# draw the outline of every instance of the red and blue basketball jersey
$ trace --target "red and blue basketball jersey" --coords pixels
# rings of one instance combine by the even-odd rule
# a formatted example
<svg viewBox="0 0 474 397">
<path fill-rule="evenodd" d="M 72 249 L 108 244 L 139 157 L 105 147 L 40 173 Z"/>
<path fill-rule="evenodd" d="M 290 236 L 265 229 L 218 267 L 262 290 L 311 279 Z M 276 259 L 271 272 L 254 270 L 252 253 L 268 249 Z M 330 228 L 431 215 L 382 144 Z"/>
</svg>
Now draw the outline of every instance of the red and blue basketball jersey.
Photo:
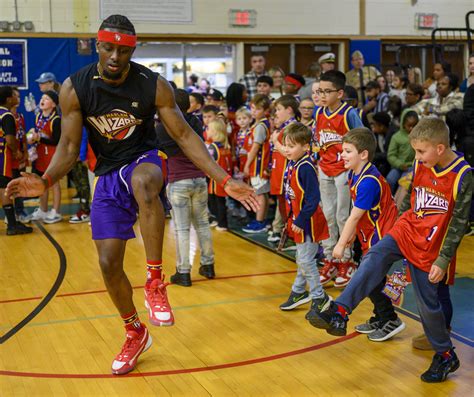
<svg viewBox="0 0 474 397">
<path fill-rule="evenodd" d="M 296 243 L 302 243 L 306 241 L 318 242 L 329 237 L 328 226 L 319 202 L 314 211 L 302 227 L 303 231 L 299 233 L 293 232 L 291 226 L 299 216 L 306 206 L 317 204 L 308 199 L 307 191 L 312 190 L 317 190 L 316 196 L 319 197 L 319 187 L 316 169 L 308 153 L 296 162 L 290 161 L 285 172 L 285 189 L 286 207 L 288 215 L 288 222 L 287 226 L 288 234 Z"/>
<path fill-rule="evenodd" d="M 232 154 L 230 149 L 224 148 L 222 144 L 218 142 L 214 142 L 209 145 L 209 150 L 217 155 L 216 161 L 220 167 L 225 170 L 227 174 L 232 175 Z M 227 195 L 223 187 L 214 180 L 210 179 L 209 181 L 208 190 L 209 193 L 221 197 L 226 197 Z"/>
<path fill-rule="evenodd" d="M 448 230 L 457 196 L 460 190 L 463 178 L 467 173 L 471 172 L 471 168 L 462 155 L 458 154 L 456 158 L 450 165 L 443 169 L 425 167 L 421 162 L 415 160 L 414 169 L 414 176 L 412 184 L 411 203 L 411 209 L 405 212 L 397 221 L 389 233 L 396 241 L 405 258 L 416 267 L 428 273 L 433 263 L 438 257 Z M 450 268 L 455 266 L 455 256 L 450 264 Z M 448 274 L 452 273 L 452 269 L 448 269 Z"/>
<path fill-rule="evenodd" d="M 359 190 L 364 188 L 364 182 L 371 180 L 376 182 L 380 189 L 377 199 L 372 201 L 372 207 L 368 209 L 359 221 L 357 225 L 357 235 L 362 247 L 362 251 L 364 255 L 375 244 L 392 228 L 397 218 L 397 209 L 391 193 L 390 187 L 385 179 L 374 165 L 368 162 L 360 174 L 356 176 L 351 170 L 348 175 L 351 197 L 354 204 L 358 195 L 370 193 L 372 192 L 362 192 Z"/>
<path fill-rule="evenodd" d="M 272 149 L 271 156 L 271 163 L 270 186 L 270 194 L 275 195 L 282 195 L 284 187 L 284 177 L 285 171 L 287 167 L 288 161 L 286 157 L 278 151 L 276 149 Z M 287 127 L 296 121 L 293 117 L 280 126 L 280 131 L 278 137 L 278 142 L 283 145 L 283 139 L 284 133 Z"/>
<path fill-rule="evenodd" d="M 320 158 L 319 165 L 325 174 L 329 176 L 336 176 L 345 171 L 344 163 L 341 157 L 342 149 L 342 138 L 350 129 L 347 118 L 348 113 L 352 108 L 348 103 L 343 102 L 338 109 L 331 113 L 328 107 L 320 107 L 317 111 L 315 117 L 315 135 L 314 140 L 319 147 L 319 156 Z"/>
<path fill-rule="evenodd" d="M 49 165 L 54 154 L 56 150 L 56 146 L 42 143 L 39 143 L 37 149 L 38 157 L 35 163 L 35 168 L 41 172 L 45 172 Z M 53 133 L 53 122 L 59 118 L 58 114 L 54 111 L 48 116 L 44 116 L 41 112 L 37 114 L 35 124 L 35 132 L 45 135 L 49 138 L 51 138 Z"/>
<path fill-rule="evenodd" d="M 270 144 L 269 140 L 270 136 L 269 131 L 270 125 L 268 119 L 264 118 L 256 122 L 252 125 L 249 132 L 246 136 L 244 142 L 243 147 L 246 152 L 249 153 L 251 149 L 254 142 L 254 134 L 255 130 L 258 125 L 262 125 L 265 129 L 266 133 L 266 140 L 262 143 L 256 158 L 254 160 L 250 166 L 249 173 L 249 177 L 253 177 L 258 176 L 262 178 L 268 179 L 265 174 L 270 162 Z"/>
<path fill-rule="evenodd" d="M 4 107 L 0 107 L 0 169 L 1 175 L 11 178 L 12 176 L 12 167 L 13 155 L 10 148 L 7 145 L 6 135 L 9 133 L 5 131 L 3 127 L 3 119 L 6 117 L 14 117 L 8 109 Z"/>
<path fill-rule="evenodd" d="M 24 116 L 20 113 L 14 114 L 16 126 L 16 138 L 18 149 L 19 151 L 23 152 L 23 150 L 26 146 L 26 132 L 25 121 Z M 27 163 L 27 159 L 23 159 L 21 164 L 17 159 L 12 159 L 12 168 L 15 169 L 23 168 Z"/>
</svg>

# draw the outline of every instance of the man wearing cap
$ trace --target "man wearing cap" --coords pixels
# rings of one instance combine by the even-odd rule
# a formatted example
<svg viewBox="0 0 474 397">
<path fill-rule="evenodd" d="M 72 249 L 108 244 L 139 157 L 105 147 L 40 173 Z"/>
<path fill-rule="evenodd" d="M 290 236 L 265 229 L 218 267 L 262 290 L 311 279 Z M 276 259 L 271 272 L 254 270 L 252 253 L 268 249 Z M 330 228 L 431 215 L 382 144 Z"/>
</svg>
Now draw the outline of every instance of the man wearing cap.
<svg viewBox="0 0 474 397">
<path fill-rule="evenodd" d="M 123 265 L 127 241 L 135 236 L 133 227 L 138 218 L 146 256 L 147 278 L 145 288 L 145 305 L 148 310 L 149 321 L 156 326 L 173 326 L 174 318 L 168 299 L 162 269 L 162 255 L 165 217 L 163 204 L 165 184 L 164 161 L 157 149 L 154 117 L 157 112 L 161 121 L 169 134 L 192 162 L 213 179 L 232 197 L 242 202 L 249 210 L 258 208 L 253 189 L 246 184 L 232 179 L 210 156 L 200 137 L 189 127 L 176 104 L 171 87 L 165 79 L 144 66 L 131 61 L 136 45 L 137 38 L 133 24 L 123 15 L 112 15 L 104 20 L 99 28 L 96 46 L 100 62 L 87 65 L 66 79 L 61 90 L 60 103 L 62 111 L 62 135 L 55 155 L 43 176 L 28 174 L 9 183 L 6 192 L 8 196 L 39 196 L 69 171 L 77 161 L 82 135 L 82 125 L 88 129 L 89 142 L 97 158 L 95 173 L 97 177 L 91 210 L 92 235 L 97 248 L 99 261 L 107 291 L 123 320 L 126 336 L 125 344 L 112 362 L 112 373 L 117 375 L 126 374 L 135 368 L 138 357 L 151 346 L 152 340 L 147 328 L 139 319 L 132 297 L 133 291 Z"/>
<path fill-rule="evenodd" d="M 335 69 L 335 65 L 336 57 L 334 53 L 330 52 L 328 52 L 319 57 L 318 61 L 321 68 L 321 73 L 323 73 L 330 70 L 334 70 Z"/>
<path fill-rule="evenodd" d="M 248 101 L 257 93 L 257 78 L 263 75 L 268 75 L 265 69 L 265 58 L 263 54 L 257 53 L 252 54 L 250 59 L 251 65 L 251 70 L 239 79 L 239 83 L 241 83 L 245 85 L 248 95 Z"/>
<path fill-rule="evenodd" d="M 206 104 L 215 106 L 219 108 L 223 105 L 224 100 L 224 96 L 222 92 L 216 89 L 213 88 L 212 87 L 206 97 Z"/>
<path fill-rule="evenodd" d="M 377 76 L 381 74 L 375 67 L 371 66 L 364 66 L 364 56 L 358 49 L 352 53 L 351 59 L 351 63 L 354 69 L 349 70 L 346 74 L 346 84 L 352 86 L 357 90 L 359 99 L 359 107 L 364 106 L 365 102 L 365 95 L 364 91 L 367 83 L 372 80 L 375 80 Z"/>
<path fill-rule="evenodd" d="M 41 92 L 44 93 L 47 91 L 54 91 L 59 92 L 60 87 L 54 74 L 50 72 L 45 72 L 40 75 L 38 79 L 35 80 L 38 84 Z"/>
</svg>

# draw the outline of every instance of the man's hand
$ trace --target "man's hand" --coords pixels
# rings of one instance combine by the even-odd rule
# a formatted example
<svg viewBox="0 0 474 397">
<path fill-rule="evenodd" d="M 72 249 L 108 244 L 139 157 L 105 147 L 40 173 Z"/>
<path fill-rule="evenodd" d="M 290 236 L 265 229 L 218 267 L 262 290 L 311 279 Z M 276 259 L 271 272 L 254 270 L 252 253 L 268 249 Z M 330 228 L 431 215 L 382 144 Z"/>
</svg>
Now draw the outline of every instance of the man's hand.
<svg viewBox="0 0 474 397">
<path fill-rule="evenodd" d="M 23 197 L 36 197 L 42 195 L 46 189 L 46 184 L 44 180 L 35 174 L 28 173 L 22 172 L 21 177 L 13 180 L 9 182 L 6 188 L 5 195 L 10 198 Z"/>
<path fill-rule="evenodd" d="M 444 277 L 446 273 L 446 271 L 435 265 L 432 265 L 430 270 L 428 278 L 431 283 L 435 284 L 440 282 Z"/>
<path fill-rule="evenodd" d="M 259 208 L 254 189 L 246 183 L 232 179 L 231 179 L 225 184 L 224 189 L 227 194 L 233 198 L 241 202 L 247 210 L 253 210 L 255 213 Z"/>
<path fill-rule="evenodd" d="M 297 226 L 293 223 L 291 227 L 292 231 L 296 233 L 302 233 L 303 231 L 303 229 Z"/>
</svg>

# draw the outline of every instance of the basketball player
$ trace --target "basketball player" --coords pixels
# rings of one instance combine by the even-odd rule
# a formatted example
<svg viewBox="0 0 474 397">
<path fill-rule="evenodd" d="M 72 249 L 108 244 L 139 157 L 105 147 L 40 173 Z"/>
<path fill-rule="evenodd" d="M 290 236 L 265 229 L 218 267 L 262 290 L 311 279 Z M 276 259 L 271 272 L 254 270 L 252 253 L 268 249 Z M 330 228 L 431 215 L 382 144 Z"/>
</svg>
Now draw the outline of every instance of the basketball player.
<svg viewBox="0 0 474 397">
<path fill-rule="evenodd" d="M 62 112 L 62 135 L 55 155 L 42 177 L 24 173 L 22 177 L 9 184 L 7 192 L 9 196 L 39 196 L 69 171 L 75 163 L 79 153 L 83 122 L 88 130 L 90 142 L 97 158 L 95 172 L 97 178 L 91 211 L 92 237 L 96 245 L 103 277 L 109 294 L 125 323 L 126 341 L 112 365 L 112 373 L 119 375 L 132 371 L 140 354 L 151 346 L 152 340 L 146 327 L 140 320 L 132 300 L 132 288 L 123 268 L 123 260 L 127 240 L 134 237 L 133 226 L 139 213 L 139 221 L 147 258 L 147 279 L 145 289 L 145 304 L 149 311 L 150 323 L 159 326 L 169 326 L 175 322 L 166 292 L 166 284 L 161 270 L 164 227 L 164 210 L 162 201 L 164 189 L 163 161 L 156 147 L 153 121 L 156 112 L 169 133 L 189 158 L 211 178 L 217 181 L 231 197 L 241 201 L 249 209 L 257 209 L 254 191 L 247 185 L 234 180 L 212 160 L 201 140 L 184 120 L 175 102 L 172 89 L 166 80 L 145 67 L 130 61 L 135 49 L 137 39 L 133 25 L 125 16 L 113 15 L 103 21 L 99 29 L 96 48 L 99 55 L 99 64 L 90 64 L 69 77 L 62 86 L 60 100 Z"/>
</svg>

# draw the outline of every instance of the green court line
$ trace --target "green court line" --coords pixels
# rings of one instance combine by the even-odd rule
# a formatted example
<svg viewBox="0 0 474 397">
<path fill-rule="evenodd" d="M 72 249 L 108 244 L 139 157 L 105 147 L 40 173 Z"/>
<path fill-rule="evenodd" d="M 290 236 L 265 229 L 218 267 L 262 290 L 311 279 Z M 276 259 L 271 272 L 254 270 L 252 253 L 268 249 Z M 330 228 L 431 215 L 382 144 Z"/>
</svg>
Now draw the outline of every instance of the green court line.
<svg viewBox="0 0 474 397">
<path fill-rule="evenodd" d="M 254 302 L 274 299 L 279 298 L 285 298 L 289 294 L 279 294 L 273 295 L 259 297 L 245 298 L 237 300 L 226 300 L 209 303 L 198 304 L 183 306 L 173 307 L 173 311 L 189 310 L 197 308 L 210 307 L 231 304 L 237 304 L 249 302 Z M 47 321 L 49 322 L 32 322 L 24 327 L 32 327 L 45 326 L 57 324 L 62 324 L 75 322 L 82 321 L 88 321 L 97 320 L 101 319 L 108 318 L 118 317 L 118 313 L 113 314 L 100 315 L 89 317 L 78 317 L 70 319 Z M 0 329 L 7 329 L 11 328 L 11 324 L 7 326 L 0 326 Z M 147 310 L 143 310 L 138 312 L 140 314 L 146 314 L 149 312 Z"/>
</svg>

